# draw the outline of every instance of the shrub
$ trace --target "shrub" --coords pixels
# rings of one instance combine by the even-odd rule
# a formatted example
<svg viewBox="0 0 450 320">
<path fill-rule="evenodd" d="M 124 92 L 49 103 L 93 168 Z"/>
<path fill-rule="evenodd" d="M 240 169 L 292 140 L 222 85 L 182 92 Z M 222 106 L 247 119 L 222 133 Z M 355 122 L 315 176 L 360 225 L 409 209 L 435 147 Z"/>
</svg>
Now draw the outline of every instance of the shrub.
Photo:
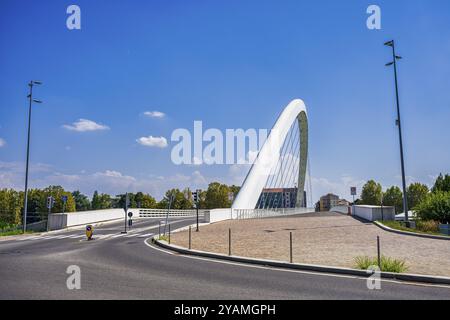
<svg viewBox="0 0 450 320">
<path fill-rule="evenodd" d="M 169 238 L 168 235 L 163 235 L 163 234 L 159 236 L 158 239 L 159 240 L 166 241 L 167 243 Z"/>
<path fill-rule="evenodd" d="M 450 223 L 450 192 L 436 191 L 436 192 L 428 194 L 426 198 L 415 208 L 417 215 L 421 220 L 426 221 L 435 220 L 433 221 L 438 221 L 441 223 Z"/>
<path fill-rule="evenodd" d="M 416 221 L 416 229 L 419 231 L 430 233 L 438 233 L 440 232 L 439 227 L 439 221 L 429 220 L 427 221 Z"/>
<path fill-rule="evenodd" d="M 386 272 L 401 273 L 407 271 L 408 269 L 404 260 L 398 259 L 382 256 L 381 259 L 381 263 L 380 270 Z M 366 256 L 360 256 L 355 258 L 355 264 L 356 268 L 360 269 L 365 270 L 372 266 L 378 266 L 378 259 Z"/>
</svg>

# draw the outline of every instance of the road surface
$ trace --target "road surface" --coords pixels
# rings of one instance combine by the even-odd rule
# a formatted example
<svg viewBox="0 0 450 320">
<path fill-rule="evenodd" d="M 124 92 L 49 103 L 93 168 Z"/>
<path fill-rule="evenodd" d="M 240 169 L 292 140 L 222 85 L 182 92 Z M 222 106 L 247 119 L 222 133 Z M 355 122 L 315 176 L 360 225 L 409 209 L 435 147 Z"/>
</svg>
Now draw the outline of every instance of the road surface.
<svg viewBox="0 0 450 320">
<path fill-rule="evenodd" d="M 84 230 L 76 230 L 45 234 L 37 236 L 21 236 L 8 240 L 0 239 L 0 299 L 450 299 L 450 288 L 437 286 L 417 285 L 386 281 L 382 281 L 380 290 L 367 290 L 366 279 L 352 277 L 310 273 L 246 265 L 174 254 L 150 245 L 147 239 L 158 232 L 158 219 L 147 219 L 136 222 L 131 232 L 126 235 L 121 234 L 123 222 L 106 224 L 95 229 L 93 241 L 85 241 Z M 69 276 L 66 271 L 70 265 L 78 265 L 81 271 L 81 290 L 71 290 L 67 288 L 66 281 Z M 173 229 L 193 223 L 195 219 L 180 218 L 171 220 Z"/>
</svg>

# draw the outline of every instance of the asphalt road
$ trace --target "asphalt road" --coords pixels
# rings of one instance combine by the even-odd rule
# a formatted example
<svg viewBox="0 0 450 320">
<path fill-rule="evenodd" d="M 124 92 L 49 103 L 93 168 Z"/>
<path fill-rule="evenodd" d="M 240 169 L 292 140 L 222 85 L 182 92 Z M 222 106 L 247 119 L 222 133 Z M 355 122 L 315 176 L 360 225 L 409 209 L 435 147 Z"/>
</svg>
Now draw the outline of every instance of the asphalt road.
<svg viewBox="0 0 450 320">
<path fill-rule="evenodd" d="M 154 247 L 145 242 L 151 234 L 158 232 L 158 220 L 150 219 L 136 222 L 131 232 L 122 236 L 123 223 L 106 224 L 95 229 L 95 240 L 87 242 L 83 236 L 84 230 L 65 231 L 41 236 L 22 236 L 0 241 L 0 299 L 256 299 L 450 299 L 450 288 L 382 281 L 380 290 L 368 290 L 366 284 L 366 279 L 351 277 L 309 273 L 246 265 L 191 257 L 170 253 Z M 69 265 L 78 265 L 81 271 L 81 290 L 69 290 L 66 285 L 66 281 L 69 276 L 66 272 Z M 172 229 L 193 223 L 194 219 L 180 219 L 172 220 Z"/>
</svg>

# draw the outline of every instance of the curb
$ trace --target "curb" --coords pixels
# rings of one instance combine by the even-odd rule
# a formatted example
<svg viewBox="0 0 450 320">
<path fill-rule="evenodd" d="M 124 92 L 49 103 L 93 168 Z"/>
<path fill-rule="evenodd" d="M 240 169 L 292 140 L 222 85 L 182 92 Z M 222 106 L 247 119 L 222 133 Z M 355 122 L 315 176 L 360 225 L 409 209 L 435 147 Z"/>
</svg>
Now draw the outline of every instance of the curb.
<svg viewBox="0 0 450 320">
<path fill-rule="evenodd" d="M 153 243 L 163 248 L 183 254 L 210 258 L 230 261 L 242 263 L 258 265 L 297 270 L 346 275 L 350 275 L 368 278 L 374 273 L 363 269 L 362 270 L 309 264 L 299 264 L 280 261 L 260 259 L 236 256 L 231 256 L 220 254 L 196 250 L 191 250 L 175 245 L 169 244 L 165 241 L 157 240 L 155 235 L 151 240 Z M 387 279 L 421 283 L 450 285 L 450 278 L 444 277 L 426 275 L 406 274 L 402 274 L 386 272 L 380 272 L 381 279 Z"/>
<path fill-rule="evenodd" d="M 449 241 L 450 237 L 436 235 L 426 234 L 404 231 L 391 228 L 379 222 L 375 221 L 373 223 L 380 228 L 386 231 L 395 233 L 403 235 L 413 236 L 417 237 L 434 239 L 441 240 L 445 240 Z"/>
</svg>

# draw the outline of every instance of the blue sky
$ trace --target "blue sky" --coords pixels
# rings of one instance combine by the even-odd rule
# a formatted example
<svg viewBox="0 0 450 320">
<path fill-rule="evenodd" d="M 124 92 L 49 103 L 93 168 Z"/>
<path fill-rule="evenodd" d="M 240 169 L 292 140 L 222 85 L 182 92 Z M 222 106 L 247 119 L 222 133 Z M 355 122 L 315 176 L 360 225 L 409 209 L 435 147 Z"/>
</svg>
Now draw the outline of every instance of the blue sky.
<svg viewBox="0 0 450 320">
<path fill-rule="evenodd" d="M 240 184 L 248 169 L 231 166 L 176 166 L 170 162 L 170 134 L 176 128 L 192 129 L 194 120 L 202 120 L 206 128 L 270 128 L 283 108 L 294 98 L 302 98 L 307 105 L 309 118 L 311 171 L 314 201 L 324 192 L 333 192 L 350 199 L 349 188 L 372 178 L 387 186 L 401 183 L 392 70 L 383 66 L 390 60 L 390 51 L 382 43 L 392 38 L 396 39 L 398 52 L 404 58 L 399 65 L 400 96 L 404 134 L 406 170 L 409 180 L 431 184 L 437 173 L 450 171 L 449 133 L 450 107 L 450 4 L 447 0 L 419 1 L 139 1 L 23 1 L 3 0 L 0 5 L 0 167 L 0 187 L 23 188 L 26 144 L 27 82 L 32 79 L 42 80 L 45 84 L 35 88 L 35 97 L 45 102 L 33 108 L 31 160 L 31 187 L 60 184 L 71 190 L 79 189 L 90 195 L 95 189 L 112 194 L 140 190 L 149 192 L 159 199 L 168 187 L 204 187 L 211 181 Z M 382 15 L 382 30 L 370 30 L 366 27 L 367 7 L 372 4 L 380 5 Z M 81 7 L 81 30 L 68 30 L 66 9 L 71 3 Z M 108 128 L 86 132 L 67 129 L 81 118 Z M 167 148 L 142 146 L 135 139 L 151 136 L 169 139 Z M 145 111 L 160 111 L 166 115 L 161 118 L 145 116 Z"/>
</svg>

